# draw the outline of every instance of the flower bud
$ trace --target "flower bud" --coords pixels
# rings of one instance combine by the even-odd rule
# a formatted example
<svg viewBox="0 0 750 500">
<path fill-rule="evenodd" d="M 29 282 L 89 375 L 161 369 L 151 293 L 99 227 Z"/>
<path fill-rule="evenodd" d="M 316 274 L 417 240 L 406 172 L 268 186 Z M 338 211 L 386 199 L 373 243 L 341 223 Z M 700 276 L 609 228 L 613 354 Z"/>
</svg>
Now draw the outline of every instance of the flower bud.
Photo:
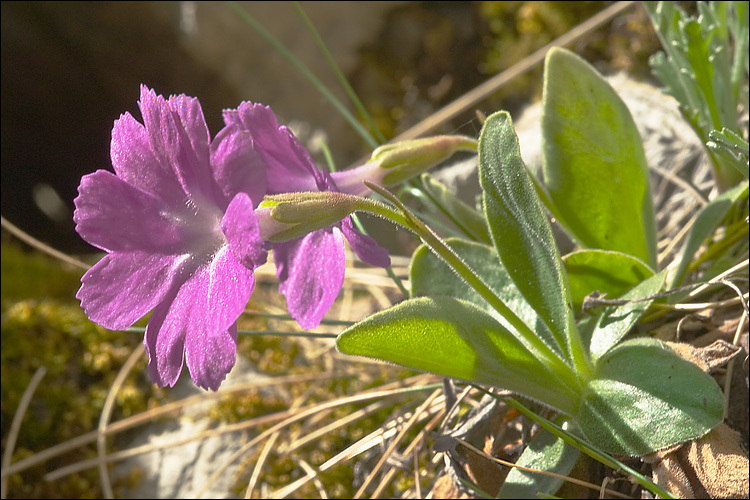
<svg viewBox="0 0 750 500">
<path fill-rule="evenodd" d="M 345 218 L 359 208 L 359 197 L 337 192 L 297 192 L 266 196 L 255 212 L 259 221 L 260 235 L 263 240 L 277 243 L 298 238 L 317 230 L 325 228 Z"/>
<path fill-rule="evenodd" d="M 369 162 L 359 167 L 331 174 L 337 186 L 342 192 L 364 196 L 370 194 L 370 190 L 363 185 L 364 180 L 382 185 L 387 188 L 392 187 L 412 178 L 444 161 L 458 151 L 476 152 L 477 141 L 471 137 L 456 135 L 443 135 L 406 141 L 383 145 L 374 151 Z"/>
<path fill-rule="evenodd" d="M 467 136 L 453 135 L 443 135 L 383 145 L 375 150 L 371 157 L 371 161 L 377 162 L 380 168 L 388 170 L 383 179 L 382 184 L 386 187 L 390 187 L 412 178 L 444 161 L 458 151 L 476 152 L 477 144 L 476 140 Z"/>
</svg>

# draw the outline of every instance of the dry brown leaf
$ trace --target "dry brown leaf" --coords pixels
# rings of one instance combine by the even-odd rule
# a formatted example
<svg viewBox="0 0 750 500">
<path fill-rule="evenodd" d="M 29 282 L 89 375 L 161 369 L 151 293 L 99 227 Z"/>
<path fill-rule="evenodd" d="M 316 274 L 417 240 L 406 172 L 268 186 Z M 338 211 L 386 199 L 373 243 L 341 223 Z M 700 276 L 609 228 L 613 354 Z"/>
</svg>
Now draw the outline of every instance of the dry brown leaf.
<svg viewBox="0 0 750 500">
<path fill-rule="evenodd" d="M 695 347 L 689 344 L 684 343 L 666 342 L 678 355 L 700 367 L 704 372 L 711 373 L 723 366 L 740 354 L 741 349 L 723 340 L 717 340 L 705 347 Z"/>
<path fill-rule="evenodd" d="M 748 498 L 749 490 L 749 471 L 748 457 L 742 447 L 739 434 L 728 426 L 722 423 L 704 437 L 684 444 L 675 450 L 658 452 L 642 458 L 653 465 L 653 478 L 656 483 L 682 498 Z"/>
<path fill-rule="evenodd" d="M 748 461 L 747 452 L 743 449 L 739 433 L 722 423 L 702 438 L 688 442 L 676 447 L 651 454 L 643 457 L 643 461 L 653 465 L 653 478 L 656 483 L 682 498 L 748 498 Z M 698 348 L 688 344 L 667 342 L 672 349 L 685 359 L 692 362 L 708 373 L 712 372 L 740 354 L 740 348 L 722 340 L 717 340 L 709 346 Z"/>
</svg>

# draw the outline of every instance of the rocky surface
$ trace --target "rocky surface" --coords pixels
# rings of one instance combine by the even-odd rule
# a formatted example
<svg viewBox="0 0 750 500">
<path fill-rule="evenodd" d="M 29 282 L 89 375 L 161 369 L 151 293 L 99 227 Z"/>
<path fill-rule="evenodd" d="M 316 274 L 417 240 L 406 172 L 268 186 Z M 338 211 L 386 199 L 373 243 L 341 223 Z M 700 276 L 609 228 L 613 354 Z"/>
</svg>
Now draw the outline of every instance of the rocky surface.
<svg viewBox="0 0 750 500">
<path fill-rule="evenodd" d="M 129 450 L 151 445 L 155 450 L 140 454 L 118 463 L 110 469 L 113 484 L 128 485 L 119 487 L 117 493 L 126 498 L 235 498 L 233 491 L 240 460 L 231 458 L 252 437 L 244 432 L 219 433 L 208 437 L 201 437 L 205 432 L 217 429 L 218 422 L 209 416 L 209 411 L 217 400 L 210 397 L 205 401 L 184 407 L 179 417 L 153 423 L 140 428 L 122 448 Z M 238 355 L 237 363 L 222 386 L 224 391 L 236 384 L 260 380 L 266 376 L 258 373 L 247 359 Z M 188 375 L 184 375 L 171 391 L 176 400 L 209 394 L 194 385 Z M 134 482 L 127 478 L 137 478 Z"/>
</svg>

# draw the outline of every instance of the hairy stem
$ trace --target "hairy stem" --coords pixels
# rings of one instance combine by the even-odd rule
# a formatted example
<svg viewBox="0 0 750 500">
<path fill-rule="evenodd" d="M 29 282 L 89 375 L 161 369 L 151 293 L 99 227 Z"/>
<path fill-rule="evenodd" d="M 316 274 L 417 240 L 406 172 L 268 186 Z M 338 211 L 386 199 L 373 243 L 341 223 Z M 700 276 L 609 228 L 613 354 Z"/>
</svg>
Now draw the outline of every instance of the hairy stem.
<svg viewBox="0 0 750 500">
<path fill-rule="evenodd" d="M 397 205 L 400 210 L 395 209 L 382 203 L 362 197 L 358 209 L 377 215 L 400 225 L 410 230 L 420 237 L 425 244 L 451 267 L 493 307 L 508 321 L 525 342 L 527 346 L 531 346 L 537 356 L 560 377 L 560 381 L 576 393 L 580 393 L 580 384 L 572 368 L 562 360 L 484 283 L 469 266 L 428 227 L 408 210 L 394 195 L 381 186 L 365 181 L 368 187 Z"/>
</svg>

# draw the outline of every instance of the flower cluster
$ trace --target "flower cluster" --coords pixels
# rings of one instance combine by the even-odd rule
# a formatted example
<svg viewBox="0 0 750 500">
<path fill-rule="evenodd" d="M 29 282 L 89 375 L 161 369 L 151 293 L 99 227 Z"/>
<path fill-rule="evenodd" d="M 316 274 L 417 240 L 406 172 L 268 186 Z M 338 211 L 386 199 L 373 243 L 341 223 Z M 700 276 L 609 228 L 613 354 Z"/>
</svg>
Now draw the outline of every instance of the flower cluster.
<svg viewBox="0 0 750 500">
<path fill-rule="evenodd" d="M 263 264 L 272 249 L 281 291 L 286 297 L 289 313 L 304 328 L 316 328 L 342 288 L 345 269 L 345 238 L 356 255 L 371 265 L 386 267 L 391 263 L 386 250 L 354 228 L 348 212 L 287 240 L 272 237 L 282 223 L 258 206 L 266 195 L 307 192 L 330 192 L 335 199 L 369 194 L 362 180 L 380 182 L 394 171 L 380 158 L 350 171 L 330 174 L 317 168 L 308 153 L 287 127 L 280 125 L 270 107 L 247 102 L 224 112 L 225 127 L 211 140 L 199 100 L 182 95 L 165 98 L 142 85 L 139 103 L 143 124 L 126 112 L 113 124 L 111 154 L 114 172 L 99 170 L 82 178 L 75 204 L 76 229 L 82 238 L 107 254 L 84 275 L 77 297 L 90 319 L 109 329 L 126 329 L 151 310 L 144 338 L 151 378 L 161 386 L 174 386 L 185 363 L 196 385 L 216 391 L 236 361 L 237 321 L 254 290 L 254 269 Z"/>
</svg>

